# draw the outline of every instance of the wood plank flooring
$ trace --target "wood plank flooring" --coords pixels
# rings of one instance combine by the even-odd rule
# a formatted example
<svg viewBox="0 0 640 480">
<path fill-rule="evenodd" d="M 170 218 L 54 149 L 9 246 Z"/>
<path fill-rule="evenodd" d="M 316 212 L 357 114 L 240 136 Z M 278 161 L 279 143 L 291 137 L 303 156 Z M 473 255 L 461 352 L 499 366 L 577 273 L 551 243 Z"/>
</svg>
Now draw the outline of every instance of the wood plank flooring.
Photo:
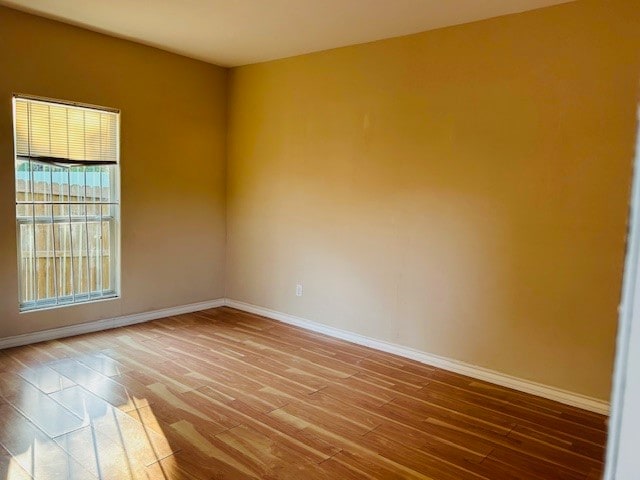
<svg viewBox="0 0 640 480">
<path fill-rule="evenodd" d="M 424 365 L 403 358 L 344 342 L 228 308 L 220 308 L 103 332 L 0 351 L 0 480 L 37 479 L 180 479 L 188 480 L 275 479 L 431 479 L 435 480 L 496 479 L 587 480 L 601 478 L 606 437 L 605 417 Z"/>
</svg>

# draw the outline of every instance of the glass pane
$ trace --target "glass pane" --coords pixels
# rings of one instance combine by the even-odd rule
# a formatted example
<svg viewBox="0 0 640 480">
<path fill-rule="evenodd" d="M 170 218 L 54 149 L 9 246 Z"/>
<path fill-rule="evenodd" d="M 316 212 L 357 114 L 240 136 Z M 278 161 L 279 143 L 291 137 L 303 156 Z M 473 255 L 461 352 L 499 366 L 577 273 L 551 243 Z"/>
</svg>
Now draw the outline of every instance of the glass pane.
<svg viewBox="0 0 640 480">
<path fill-rule="evenodd" d="M 86 207 L 87 216 L 90 218 L 96 217 L 100 215 L 100 205 L 96 204 L 87 204 Z"/>
<path fill-rule="evenodd" d="M 33 206 L 30 204 L 17 204 L 16 207 L 16 213 L 18 218 L 23 219 L 30 219 L 32 218 L 33 210 Z"/>
<path fill-rule="evenodd" d="M 35 201 L 52 201 L 51 180 L 50 172 L 52 168 L 47 165 L 39 164 L 32 161 L 32 171 L 34 198 Z"/>
<path fill-rule="evenodd" d="M 101 170 L 101 176 L 102 198 L 101 196 L 103 202 L 112 202 L 114 197 L 112 195 L 112 178 L 114 178 L 112 173 L 116 167 L 114 166 L 103 166 Z"/>
<path fill-rule="evenodd" d="M 55 299 L 55 261 L 53 253 L 54 252 L 53 231 L 52 224 L 35 224 L 35 231 L 36 261 L 37 285 L 36 300 Z"/>
<path fill-rule="evenodd" d="M 84 222 L 81 223 L 73 223 L 71 226 L 71 240 L 72 254 L 74 285 L 76 295 L 89 292 L 89 265 L 87 251 L 87 235 Z"/>
<path fill-rule="evenodd" d="M 16 201 L 31 201 L 32 197 L 31 188 L 31 176 L 30 161 L 18 160 L 16 162 Z"/>
<path fill-rule="evenodd" d="M 46 205 L 41 202 L 50 202 L 53 200 L 51 178 L 51 167 L 33 162 L 31 163 L 33 184 L 33 198 L 36 203 L 35 208 L 35 217 L 45 217 L 50 218 L 52 214 L 51 205 Z"/>
<path fill-rule="evenodd" d="M 52 205 L 48 203 L 46 204 L 38 203 L 33 206 L 35 211 L 36 221 L 51 221 L 52 213 Z"/>
<path fill-rule="evenodd" d="M 88 202 L 97 202 L 101 201 L 100 198 L 101 166 L 92 166 L 90 167 L 86 167 L 86 179 Z"/>
<path fill-rule="evenodd" d="M 111 223 L 106 221 L 102 223 L 102 291 L 108 291 L 116 289 L 111 280 L 112 264 L 113 260 L 111 252 Z"/>
<path fill-rule="evenodd" d="M 63 205 L 57 205 L 54 207 L 55 215 L 57 220 L 68 220 L 70 208 L 70 206 L 66 204 L 61 204 Z"/>
<path fill-rule="evenodd" d="M 85 184 L 84 180 L 85 176 L 83 167 L 71 167 L 69 172 L 70 180 L 70 186 L 71 202 L 85 202 Z M 77 206 L 72 207 L 72 215 L 84 215 L 84 211 L 81 206 Z M 81 209 L 83 213 L 79 213 Z"/>
<path fill-rule="evenodd" d="M 54 230 L 56 253 L 56 259 L 58 294 L 59 297 L 72 297 L 64 299 L 71 302 L 73 295 L 73 288 L 74 284 L 73 271 L 73 263 L 71 253 L 71 228 L 69 223 L 59 223 L 54 225 Z"/>
<path fill-rule="evenodd" d="M 102 259 L 101 236 L 100 222 L 88 222 L 89 252 L 89 273 L 90 289 L 92 293 L 101 290 Z"/>
<path fill-rule="evenodd" d="M 52 201 L 57 203 L 62 202 L 67 202 L 69 199 L 69 181 L 67 169 L 60 167 L 50 167 L 50 180 L 52 183 L 51 187 L 52 193 Z M 67 210 L 65 205 L 55 205 L 53 209 L 54 215 L 57 216 L 67 215 Z"/>
<path fill-rule="evenodd" d="M 19 230 L 19 273 L 21 281 L 20 294 L 20 302 L 27 302 L 36 300 L 36 281 L 37 275 L 36 268 L 36 264 L 34 256 L 33 227 L 31 224 L 21 224 Z"/>
</svg>

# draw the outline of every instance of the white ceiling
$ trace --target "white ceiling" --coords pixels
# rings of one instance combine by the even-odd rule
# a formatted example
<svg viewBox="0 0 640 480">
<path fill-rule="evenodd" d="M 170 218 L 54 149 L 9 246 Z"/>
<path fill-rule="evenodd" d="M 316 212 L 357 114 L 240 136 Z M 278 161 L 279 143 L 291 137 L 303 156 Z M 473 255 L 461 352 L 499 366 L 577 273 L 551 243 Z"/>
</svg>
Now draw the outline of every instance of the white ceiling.
<svg viewBox="0 0 640 480">
<path fill-rule="evenodd" d="M 236 66 L 403 35 L 564 3 L 572 0 L 0 0 L 0 4 L 153 46 L 223 66 Z"/>
</svg>

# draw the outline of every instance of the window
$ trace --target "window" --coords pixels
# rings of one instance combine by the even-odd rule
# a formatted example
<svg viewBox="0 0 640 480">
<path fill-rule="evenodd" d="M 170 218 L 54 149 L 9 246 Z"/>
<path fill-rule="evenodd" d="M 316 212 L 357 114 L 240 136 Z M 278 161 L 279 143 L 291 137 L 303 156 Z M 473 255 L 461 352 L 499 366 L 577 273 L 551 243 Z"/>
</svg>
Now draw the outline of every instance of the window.
<svg viewBox="0 0 640 480">
<path fill-rule="evenodd" d="M 119 132 L 119 115 L 117 111 L 20 96 L 14 96 L 16 208 L 20 310 L 24 311 L 78 303 L 118 296 L 119 246 L 119 172 L 118 168 Z"/>
</svg>

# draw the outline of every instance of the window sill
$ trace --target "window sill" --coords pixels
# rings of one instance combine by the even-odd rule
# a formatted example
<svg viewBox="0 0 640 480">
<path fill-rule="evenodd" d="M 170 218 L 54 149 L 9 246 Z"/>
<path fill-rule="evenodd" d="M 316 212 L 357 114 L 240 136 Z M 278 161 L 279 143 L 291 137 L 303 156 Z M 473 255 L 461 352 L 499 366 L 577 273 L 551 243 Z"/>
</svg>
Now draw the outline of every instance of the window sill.
<svg viewBox="0 0 640 480">
<path fill-rule="evenodd" d="M 20 306 L 19 313 L 24 314 L 46 311 L 51 310 L 85 305 L 105 302 L 108 301 L 120 299 L 120 295 L 116 293 L 106 294 L 100 297 L 90 299 L 81 301 L 58 303 L 59 304 L 51 303 L 30 304 L 27 306 Z"/>
</svg>

